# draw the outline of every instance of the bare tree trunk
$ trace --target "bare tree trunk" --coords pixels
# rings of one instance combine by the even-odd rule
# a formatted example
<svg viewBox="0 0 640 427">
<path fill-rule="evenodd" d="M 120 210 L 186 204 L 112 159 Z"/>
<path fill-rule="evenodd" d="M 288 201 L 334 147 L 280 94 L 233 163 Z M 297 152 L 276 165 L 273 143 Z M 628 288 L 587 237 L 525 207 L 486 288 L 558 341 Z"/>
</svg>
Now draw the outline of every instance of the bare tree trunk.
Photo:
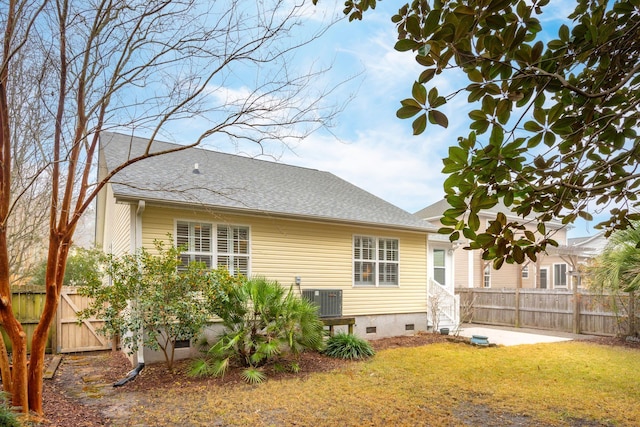
<svg viewBox="0 0 640 427">
<path fill-rule="evenodd" d="M 7 349 L 5 344 L 4 339 L 0 339 L 0 372 L 4 391 L 11 394 L 12 390 L 12 383 L 10 369 L 10 364 Z"/>
<path fill-rule="evenodd" d="M 49 252 L 47 271 L 46 293 L 45 302 L 42 315 L 32 337 L 31 357 L 28 376 L 29 384 L 29 393 L 28 397 L 30 410 L 39 414 L 43 414 L 42 401 L 43 378 L 44 364 L 44 358 L 49 329 L 55 316 L 59 300 L 69 248 L 68 244 L 57 245 L 51 244 Z"/>
</svg>

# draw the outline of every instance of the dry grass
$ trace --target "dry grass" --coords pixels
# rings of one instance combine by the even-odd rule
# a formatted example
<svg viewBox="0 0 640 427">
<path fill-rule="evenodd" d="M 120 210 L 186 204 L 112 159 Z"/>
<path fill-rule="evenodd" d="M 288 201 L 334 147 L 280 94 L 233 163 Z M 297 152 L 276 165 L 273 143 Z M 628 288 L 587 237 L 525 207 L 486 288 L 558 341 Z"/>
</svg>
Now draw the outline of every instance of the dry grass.
<svg viewBox="0 0 640 427">
<path fill-rule="evenodd" d="M 458 343 L 445 343 L 413 348 L 401 348 L 379 351 L 372 360 L 348 364 L 346 368 L 331 372 L 314 374 L 302 379 L 271 381 L 255 386 L 243 385 L 183 388 L 172 390 L 137 392 L 138 404 L 131 409 L 131 420 L 144 420 L 145 426 L 185 425 L 190 426 L 292 426 L 334 426 L 493 425 L 640 425 L 639 351 L 577 342 L 479 349 Z"/>
</svg>

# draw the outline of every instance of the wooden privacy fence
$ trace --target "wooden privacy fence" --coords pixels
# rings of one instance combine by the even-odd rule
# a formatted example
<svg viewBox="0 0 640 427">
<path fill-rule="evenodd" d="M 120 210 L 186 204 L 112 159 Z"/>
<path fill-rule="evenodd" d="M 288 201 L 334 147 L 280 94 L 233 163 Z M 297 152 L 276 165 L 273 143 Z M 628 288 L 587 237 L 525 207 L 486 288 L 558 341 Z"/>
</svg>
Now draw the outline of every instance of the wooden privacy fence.
<svg viewBox="0 0 640 427">
<path fill-rule="evenodd" d="M 597 335 L 608 335 L 629 334 L 636 330 L 640 324 L 639 301 L 637 295 L 624 294 L 616 295 L 594 293 L 581 289 L 575 292 L 570 290 L 526 289 L 460 288 L 455 290 L 460 296 L 461 307 L 466 307 L 466 322 L 505 326 L 532 328 Z"/>
<path fill-rule="evenodd" d="M 88 298 L 78 294 L 75 288 L 63 286 L 56 316 L 51 326 L 46 347 L 46 352 L 61 353 L 111 349 L 111 342 L 96 332 L 101 323 L 98 319 L 90 319 L 78 325 L 76 313 L 87 307 L 89 302 Z M 32 335 L 38 322 L 44 306 L 45 296 L 45 291 L 42 287 L 28 286 L 20 286 L 12 289 L 12 302 L 16 316 L 20 320 L 27 335 L 28 352 L 30 352 Z M 11 351 L 11 343 L 3 329 L 3 338 L 9 352 Z"/>
<path fill-rule="evenodd" d="M 12 288 L 12 304 L 16 318 L 20 321 L 27 336 L 27 344 L 28 352 L 31 352 L 31 339 L 37 325 L 44 306 L 45 298 L 44 289 L 34 286 L 26 285 Z M 53 326 L 49 332 L 46 347 L 46 352 L 51 352 L 56 348 L 52 343 L 56 343 L 56 330 Z M 3 327 L 2 334 L 8 352 L 12 352 L 12 345 Z"/>
</svg>

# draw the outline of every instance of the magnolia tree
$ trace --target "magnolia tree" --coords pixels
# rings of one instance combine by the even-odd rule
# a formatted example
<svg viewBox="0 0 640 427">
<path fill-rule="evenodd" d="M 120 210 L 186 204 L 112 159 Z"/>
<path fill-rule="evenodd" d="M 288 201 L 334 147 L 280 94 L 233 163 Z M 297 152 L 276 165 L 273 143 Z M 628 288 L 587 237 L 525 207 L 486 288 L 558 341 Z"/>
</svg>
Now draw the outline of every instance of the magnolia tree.
<svg viewBox="0 0 640 427">
<path fill-rule="evenodd" d="M 184 118 L 190 120 L 189 132 L 199 131 L 175 151 L 192 147 L 217 134 L 225 140 L 263 143 L 301 138 L 327 123 L 336 111 L 325 108 L 322 99 L 331 88 L 315 89 L 318 76 L 325 70 L 314 68 L 296 71 L 294 56 L 296 49 L 320 36 L 327 25 L 300 28 L 307 12 L 298 4 L 275 0 L 263 2 L 175 0 L 114 0 L 109 2 L 78 0 L 7 0 L 0 11 L 0 26 L 3 35 L 0 57 L 0 321 L 12 344 L 12 370 L 5 349 L 0 347 L 0 366 L 3 390 L 11 393 L 13 406 L 42 415 L 42 377 L 46 339 L 58 305 L 67 259 L 77 225 L 99 192 L 112 177 L 129 165 L 166 152 L 154 150 L 155 137 Z M 27 335 L 14 313 L 11 298 L 10 226 L 26 198 L 45 179 L 47 183 L 45 298 L 43 311 L 31 340 L 31 357 L 27 365 Z M 101 131 L 108 129 L 129 130 L 148 137 L 148 150 L 112 169 L 112 173 L 97 183 L 93 173 Z M 16 155 L 23 147 L 29 147 L 29 158 L 35 166 L 29 170 L 29 179 L 15 181 Z M 44 122 L 25 133 L 22 113 L 30 108 L 41 112 Z M 25 63 L 42 74 L 33 80 L 33 73 L 23 73 Z M 15 109 L 22 102 L 25 109 Z"/>
<path fill-rule="evenodd" d="M 636 1 L 579 0 L 564 24 L 544 30 L 539 17 L 548 9 L 549 0 L 418 0 L 402 6 L 392 18 L 397 28 L 396 50 L 412 54 L 422 70 L 411 87 L 411 96 L 402 101 L 396 116 L 412 120 L 414 134 L 421 134 L 434 125 L 447 127 L 449 121 L 443 109 L 453 98 L 464 96 L 472 106 L 470 131 L 452 144 L 444 161 L 446 199 L 452 207 L 444 213 L 442 233 L 450 234 L 452 242 L 464 236 L 471 241 L 469 248 L 482 250 L 484 259 L 493 259 L 496 269 L 503 264 L 533 260 L 549 245 L 557 245 L 543 223 L 555 219 L 569 225 L 579 218 L 591 220 L 593 210 L 608 212 L 608 217 L 598 226 L 606 229 L 606 234 L 630 227 L 631 221 L 639 219 L 640 147 L 638 124 L 640 117 L 640 4 Z M 482 230 L 478 212 L 496 205 L 500 200 L 521 219 L 512 221 L 502 212 Z M 365 12 L 376 7 L 376 0 L 346 0 L 344 12 L 352 20 L 362 19 Z M 447 77 L 461 85 L 451 93 L 441 93 L 435 81 Z M 524 227 L 532 216 L 537 219 L 537 231 L 530 231 Z"/>
</svg>

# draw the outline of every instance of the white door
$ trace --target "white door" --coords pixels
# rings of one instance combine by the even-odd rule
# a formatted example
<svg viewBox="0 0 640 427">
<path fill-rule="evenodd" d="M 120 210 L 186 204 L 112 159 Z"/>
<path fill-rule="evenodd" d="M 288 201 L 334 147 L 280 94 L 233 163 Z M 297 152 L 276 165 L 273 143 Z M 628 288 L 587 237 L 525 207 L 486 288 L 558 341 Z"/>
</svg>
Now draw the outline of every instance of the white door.
<svg viewBox="0 0 640 427">
<path fill-rule="evenodd" d="M 432 269 L 433 279 L 439 284 L 446 287 L 448 285 L 447 280 L 446 255 L 447 256 L 445 249 L 435 248 L 432 251 Z"/>
<path fill-rule="evenodd" d="M 429 269 L 430 277 L 436 282 L 443 287 L 453 291 L 454 287 L 453 269 L 452 266 L 452 255 L 449 247 L 444 245 L 440 246 L 433 244 L 430 250 Z"/>
</svg>

